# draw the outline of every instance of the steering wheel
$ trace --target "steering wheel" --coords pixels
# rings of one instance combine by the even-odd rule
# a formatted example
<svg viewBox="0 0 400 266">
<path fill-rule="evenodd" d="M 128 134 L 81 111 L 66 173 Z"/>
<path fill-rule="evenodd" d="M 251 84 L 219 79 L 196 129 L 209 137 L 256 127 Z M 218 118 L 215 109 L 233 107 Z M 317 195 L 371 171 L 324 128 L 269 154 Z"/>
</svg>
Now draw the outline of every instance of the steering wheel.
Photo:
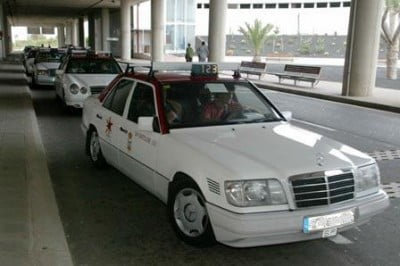
<svg viewBox="0 0 400 266">
<path fill-rule="evenodd" d="M 231 120 L 239 119 L 244 118 L 245 109 L 241 108 L 240 108 L 230 111 L 223 116 L 222 120 L 228 121 Z"/>
</svg>

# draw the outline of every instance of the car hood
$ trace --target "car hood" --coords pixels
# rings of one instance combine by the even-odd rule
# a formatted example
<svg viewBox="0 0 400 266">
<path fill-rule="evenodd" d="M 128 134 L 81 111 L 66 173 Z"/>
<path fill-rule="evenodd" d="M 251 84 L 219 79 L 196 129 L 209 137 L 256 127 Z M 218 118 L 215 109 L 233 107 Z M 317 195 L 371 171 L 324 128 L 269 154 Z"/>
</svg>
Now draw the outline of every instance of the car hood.
<svg viewBox="0 0 400 266">
<path fill-rule="evenodd" d="M 302 129 L 285 122 L 276 122 L 259 124 L 232 126 L 221 126 L 175 130 L 171 132 L 176 140 L 189 146 L 194 150 L 202 153 L 210 159 L 226 169 L 233 175 L 228 178 L 253 179 L 269 177 L 284 178 L 294 175 L 325 170 L 347 169 L 360 165 L 375 162 L 371 157 L 346 145 L 310 131 Z"/>
<path fill-rule="evenodd" d="M 60 64 L 61 63 L 55 62 L 42 62 L 37 64 L 37 69 L 40 70 L 41 70 L 58 69 Z"/>
<path fill-rule="evenodd" d="M 77 83 L 82 86 L 92 87 L 95 86 L 106 86 L 118 75 L 116 74 L 69 74 L 70 76 L 71 82 L 73 82 Z"/>
</svg>

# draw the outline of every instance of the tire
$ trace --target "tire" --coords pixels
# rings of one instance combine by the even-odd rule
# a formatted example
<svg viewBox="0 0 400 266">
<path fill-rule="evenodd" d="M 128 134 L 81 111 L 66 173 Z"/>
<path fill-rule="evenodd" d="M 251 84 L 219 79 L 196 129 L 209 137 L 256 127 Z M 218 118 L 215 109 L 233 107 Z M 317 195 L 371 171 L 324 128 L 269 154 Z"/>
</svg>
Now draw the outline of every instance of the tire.
<svg viewBox="0 0 400 266">
<path fill-rule="evenodd" d="M 210 220 L 207 211 L 204 197 L 196 184 L 189 178 L 187 177 L 173 182 L 170 186 L 168 203 L 167 205 L 168 217 L 175 232 L 179 238 L 188 244 L 197 247 L 208 247 L 215 244 L 215 239 Z"/>
<path fill-rule="evenodd" d="M 102 153 L 98 134 L 96 130 L 95 129 L 91 129 L 88 133 L 86 146 L 87 144 L 87 150 L 91 161 L 95 167 L 101 169 L 105 168 L 107 164 L 105 159 Z"/>
<path fill-rule="evenodd" d="M 34 76 L 32 76 L 31 82 L 30 86 L 31 90 L 35 90 L 39 87 L 38 86 L 35 81 Z"/>
</svg>

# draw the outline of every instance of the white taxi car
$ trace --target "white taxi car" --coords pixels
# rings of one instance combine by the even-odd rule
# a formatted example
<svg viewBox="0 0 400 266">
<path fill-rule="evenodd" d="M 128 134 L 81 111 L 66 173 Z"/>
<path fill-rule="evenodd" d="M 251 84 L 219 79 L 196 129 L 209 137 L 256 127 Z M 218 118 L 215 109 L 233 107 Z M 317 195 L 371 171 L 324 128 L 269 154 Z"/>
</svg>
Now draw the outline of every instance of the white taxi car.
<svg viewBox="0 0 400 266">
<path fill-rule="evenodd" d="M 82 127 L 86 140 L 86 149 L 93 163 L 97 166 L 111 164 L 167 204 L 169 219 L 178 237 L 189 244 L 200 246 L 212 244 L 216 240 L 229 246 L 244 247 L 283 243 L 335 236 L 339 232 L 352 228 L 366 222 L 389 206 L 388 196 L 380 187 L 379 169 L 374 159 L 355 149 L 321 135 L 290 124 L 282 113 L 250 82 L 241 78 L 236 73 L 233 77 L 217 75 L 218 66 L 214 64 L 193 64 L 191 74 L 161 71 L 173 65 L 158 65 L 154 63 L 149 73 L 141 73 L 134 70 L 116 78 L 100 96 L 89 97 L 84 104 Z M 190 63 L 183 63 L 180 68 L 190 67 Z"/>
<path fill-rule="evenodd" d="M 116 76 L 122 72 L 121 68 L 114 58 L 108 53 L 101 53 L 85 52 L 80 51 L 79 53 L 73 53 L 65 58 L 56 73 L 55 86 L 57 96 L 68 106 L 82 109 L 84 100 L 90 95 L 100 93 Z"/>
<path fill-rule="evenodd" d="M 32 87 L 34 88 L 39 85 L 39 86 L 43 85 L 48 86 L 54 86 L 55 77 L 56 75 L 56 71 L 59 67 L 62 57 L 66 54 L 66 50 L 62 49 L 52 48 L 41 48 L 37 53 L 32 69 L 33 74 L 32 81 Z"/>
</svg>

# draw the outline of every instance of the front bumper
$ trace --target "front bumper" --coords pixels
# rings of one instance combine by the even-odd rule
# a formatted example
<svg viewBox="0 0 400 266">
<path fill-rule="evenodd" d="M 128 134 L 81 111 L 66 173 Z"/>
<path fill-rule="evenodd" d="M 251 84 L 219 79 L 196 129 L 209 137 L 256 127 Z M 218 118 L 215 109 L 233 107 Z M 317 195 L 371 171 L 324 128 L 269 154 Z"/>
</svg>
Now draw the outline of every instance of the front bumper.
<svg viewBox="0 0 400 266">
<path fill-rule="evenodd" d="M 311 233 L 303 233 L 303 219 L 307 216 L 313 216 L 324 215 L 355 208 L 356 212 L 355 223 L 344 227 L 338 228 L 338 233 L 357 226 L 366 222 L 372 217 L 384 211 L 389 205 L 389 200 L 387 194 L 381 190 L 378 193 L 346 203 L 315 208 L 300 209 L 292 211 L 284 211 L 263 213 L 247 214 L 239 214 L 231 212 L 211 204 L 207 203 L 207 208 L 211 221 L 216 239 L 218 241 L 229 246 L 238 247 L 246 247 L 276 244 L 294 242 L 322 238 L 322 231 Z"/>
<path fill-rule="evenodd" d="M 70 106 L 75 108 L 82 109 L 83 107 L 83 105 L 84 101 L 90 96 L 89 92 L 88 94 L 83 94 L 79 93 L 74 95 L 72 94 L 66 94 L 65 97 L 65 102 L 67 106 Z"/>
<path fill-rule="evenodd" d="M 83 101 L 85 100 L 71 100 L 67 101 L 66 99 L 66 105 L 69 106 L 79 109 L 82 109 L 83 107 Z"/>
<path fill-rule="evenodd" d="M 50 86 L 54 86 L 55 82 L 55 77 L 47 76 L 37 75 L 35 78 L 35 83 L 39 85 L 44 85 L 44 86 L 48 85 Z"/>
</svg>

